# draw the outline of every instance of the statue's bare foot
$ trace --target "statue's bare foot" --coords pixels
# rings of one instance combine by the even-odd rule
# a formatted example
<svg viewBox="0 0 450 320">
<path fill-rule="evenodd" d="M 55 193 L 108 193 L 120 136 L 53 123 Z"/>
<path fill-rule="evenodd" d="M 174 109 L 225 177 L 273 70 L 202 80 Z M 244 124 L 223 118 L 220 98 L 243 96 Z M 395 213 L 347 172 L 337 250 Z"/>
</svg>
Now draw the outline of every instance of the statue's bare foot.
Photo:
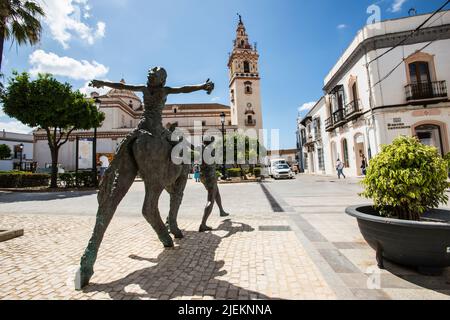
<svg viewBox="0 0 450 320">
<path fill-rule="evenodd" d="M 201 225 L 199 229 L 199 232 L 203 233 L 204 232 L 210 231 L 214 230 L 210 227 L 205 225 Z"/>
<path fill-rule="evenodd" d="M 170 228 L 170 232 L 171 232 L 173 236 L 174 234 L 175 239 L 183 239 L 184 237 L 183 233 L 182 232 L 179 228 Z"/>
<path fill-rule="evenodd" d="M 174 247 L 174 243 L 172 238 L 171 238 L 170 234 L 167 233 L 167 235 L 160 236 L 159 238 L 162 243 L 163 244 L 165 248 L 172 248 Z"/>
<path fill-rule="evenodd" d="M 226 217 L 230 216 L 230 214 L 224 211 L 223 210 L 220 214 L 220 217 Z"/>
<path fill-rule="evenodd" d="M 75 277 L 75 290 L 79 291 L 89 285 L 90 280 L 92 277 L 94 273 L 93 270 L 89 271 L 84 270 L 81 268 L 77 270 Z"/>
</svg>

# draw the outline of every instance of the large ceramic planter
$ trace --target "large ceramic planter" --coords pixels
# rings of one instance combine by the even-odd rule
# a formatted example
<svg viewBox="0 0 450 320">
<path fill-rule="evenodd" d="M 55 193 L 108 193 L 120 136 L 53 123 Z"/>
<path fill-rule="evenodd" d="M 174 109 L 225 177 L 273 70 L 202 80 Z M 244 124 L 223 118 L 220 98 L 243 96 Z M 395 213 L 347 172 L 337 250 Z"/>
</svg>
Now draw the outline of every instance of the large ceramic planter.
<svg viewBox="0 0 450 320">
<path fill-rule="evenodd" d="M 405 266 L 416 267 L 422 272 L 426 273 L 438 271 L 450 266 L 450 211 L 444 210 L 432 210 L 423 216 L 424 220 L 420 222 L 414 221 L 409 221 L 380 217 L 376 211 L 370 206 L 354 206 L 346 209 L 347 214 L 357 218 L 358 223 L 361 233 L 370 246 L 377 251 L 377 260 L 380 268 L 384 268 L 383 260 L 385 259 Z"/>
</svg>

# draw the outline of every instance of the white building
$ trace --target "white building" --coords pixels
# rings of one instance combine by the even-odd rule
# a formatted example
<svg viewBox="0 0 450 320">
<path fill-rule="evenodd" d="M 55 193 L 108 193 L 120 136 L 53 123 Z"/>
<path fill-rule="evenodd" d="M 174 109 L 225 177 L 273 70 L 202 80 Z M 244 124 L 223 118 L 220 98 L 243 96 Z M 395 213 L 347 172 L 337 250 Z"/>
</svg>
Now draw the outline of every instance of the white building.
<svg viewBox="0 0 450 320">
<path fill-rule="evenodd" d="M 167 127 L 174 125 L 188 131 L 192 135 L 202 135 L 206 130 L 213 129 L 222 130 L 221 114 L 226 113 L 225 130 L 234 130 L 262 129 L 262 116 L 260 86 L 260 76 L 258 66 L 259 55 L 254 46 L 250 45 L 244 24 L 240 19 L 237 29 L 235 43 L 228 62 L 230 81 L 230 98 L 231 106 L 213 103 L 167 105 L 163 111 L 163 124 Z M 101 128 L 98 128 L 97 137 L 97 159 L 104 155 L 110 158 L 114 156 L 117 147 L 120 143 L 138 124 L 143 114 L 143 106 L 141 98 L 131 91 L 113 89 L 103 96 L 93 95 L 101 101 L 100 110 L 105 113 L 106 118 Z M 76 168 L 76 139 L 93 139 L 94 131 L 85 131 L 73 132 L 67 144 L 62 147 L 59 154 L 59 162 L 64 169 L 71 171 Z M 42 131 L 34 132 L 35 140 L 35 158 L 40 168 L 45 167 L 51 163 L 51 156 L 47 141 L 46 133 Z M 198 132 L 194 129 L 201 125 L 202 131 Z"/>
<path fill-rule="evenodd" d="M 389 144 L 400 135 L 417 136 L 423 143 L 435 146 L 442 155 L 450 152 L 449 138 L 450 106 L 447 89 L 450 78 L 450 11 L 444 11 L 432 18 L 423 28 L 413 34 L 411 33 L 431 15 L 421 15 L 405 18 L 385 21 L 362 29 L 326 77 L 324 83 L 324 96 L 302 122 L 302 126 L 298 131 L 305 130 L 306 144 L 302 145 L 303 153 L 308 155 L 308 172 L 331 174 L 335 174 L 335 164 L 338 158 L 346 165 L 346 174 L 350 176 L 360 176 L 363 157 L 370 159 L 380 151 L 381 144 Z M 308 126 L 314 127 L 314 119 L 319 119 L 321 139 L 314 138 L 310 141 Z M 320 163 L 322 156 L 323 151 L 324 164 Z"/>
<path fill-rule="evenodd" d="M 0 132 L 0 145 L 7 145 L 11 149 L 12 153 L 10 159 L 0 160 L 0 171 L 10 171 L 14 169 L 19 169 L 21 164 L 23 170 L 32 170 L 33 160 L 33 134 L 21 134 L 17 133 L 7 132 L 4 130 Z"/>
</svg>

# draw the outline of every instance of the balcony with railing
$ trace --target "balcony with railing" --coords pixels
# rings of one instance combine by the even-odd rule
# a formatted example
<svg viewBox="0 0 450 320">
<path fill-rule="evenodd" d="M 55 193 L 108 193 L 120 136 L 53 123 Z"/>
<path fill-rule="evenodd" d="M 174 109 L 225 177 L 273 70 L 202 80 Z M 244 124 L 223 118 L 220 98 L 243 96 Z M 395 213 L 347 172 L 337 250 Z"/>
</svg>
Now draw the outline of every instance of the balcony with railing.
<svg viewBox="0 0 450 320">
<path fill-rule="evenodd" d="M 345 123 L 346 118 L 345 117 L 345 109 L 338 109 L 338 110 L 334 112 L 332 117 L 333 119 L 333 123 L 335 127 L 341 126 L 340 125 Z"/>
<path fill-rule="evenodd" d="M 405 86 L 406 101 L 410 101 L 425 100 L 443 98 L 447 98 L 448 96 L 446 81 L 435 81 L 433 82 L 421 82 L 409 84 Z"/>
<path fill-rule="evenodd" d="M 326 119 L 325 122 L 325 127 L 326 131 L 332 131 L 334 128 L 333 124 L 333 120 L 331 116 L 330 118 Z"/>
<path fill-rule="evenodd" d="M 345 110 L 345 116 L 347 121 L 350 121 L 355 119 L 362 115 L 363 112 L 361 107 L 361 103 L 359 99 L 354 101 L 346 105 Z"/>
<path fill-rule="evenodd" d="M 325 121 L 325 128 L 327 132 L 333 131 L 335 129 L 347 123 L 360 117 L 363 113 L 363 109 L 360 100 L 355 100 L 345 106 L 345 108 L 335 111 L 332 116 Z"/>
</svg>

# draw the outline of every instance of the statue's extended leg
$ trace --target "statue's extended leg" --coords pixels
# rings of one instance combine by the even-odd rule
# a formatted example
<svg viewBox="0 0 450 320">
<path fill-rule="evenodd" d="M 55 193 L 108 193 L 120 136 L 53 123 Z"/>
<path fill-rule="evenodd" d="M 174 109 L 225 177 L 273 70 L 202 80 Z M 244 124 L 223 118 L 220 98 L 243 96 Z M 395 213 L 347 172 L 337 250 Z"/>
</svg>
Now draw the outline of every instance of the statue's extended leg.
<svg viewBox="0 0 450 320">
<path fill-rule="evenodd" d="M 223 217 L 228 217 L 229 215 L 224 209 L 222 203 L 222 201 L 219 189 L 218 190 L 218 186 L 217 188 L 215 200 L 219 208 L 220 212 L 220 216 Z"/>
<path fill-rule="evenodd" d="M 211 187 L 213 188 L 208 189 L 208 197 L 207 201 L 208 201 L 204 211 L 204 214 L 201 225 L 199 229 L 199 232 L 211 231 L 212 229 L 213 228 L 207 226 L 207 221 L 209 218 L 212 212 L 214 206 L 216 195 L 217 190 L 217 186 Z"/>
<path fill-rule="evenodd" d="M 174 235 L 176 239 L 181 239 L 184 237 L 182 231 L 179 229 L 177 221 L 178 213 L 183 199 L 184 193 L 188 178 L 188 175 L 183 174 L 176 182 L 176 183 L 168 188 L 167 189 L 170 195 L 170 210 L 168 220 L 169 228 L 170 232 Z"/>
<path fill-rule="evenodd" d="M 169 248 L 174 247 L 174 243 L 162 219 L 161 218 L 158 206 L 159 197 L 164 189 L 164 187 L 159 187 L 151 186 L 150 183 L 146 183 L 146 193 L 143 210 L 143 214 L 145 218 L 151 225 L 154 230 L 165 247 Z"/>
<path fill-rule="evenodd" d="M 98 199 L 99 205 L 95 227 L 87 248 L 81 260 L 79 274 L 77 275 L 76 288 L 79 290 L 88 285 L 91 278 L 94 272 L 94 265 L 97 258 L 98 251 L 106 230 L 110 223 L 118 205 L 126 194 L 133 183 L 138 171 L 134 159 L 126 147 L 125 148 L 117 154 L 110 167 L 106 172 L 101 184 Z"/>
</svg>

